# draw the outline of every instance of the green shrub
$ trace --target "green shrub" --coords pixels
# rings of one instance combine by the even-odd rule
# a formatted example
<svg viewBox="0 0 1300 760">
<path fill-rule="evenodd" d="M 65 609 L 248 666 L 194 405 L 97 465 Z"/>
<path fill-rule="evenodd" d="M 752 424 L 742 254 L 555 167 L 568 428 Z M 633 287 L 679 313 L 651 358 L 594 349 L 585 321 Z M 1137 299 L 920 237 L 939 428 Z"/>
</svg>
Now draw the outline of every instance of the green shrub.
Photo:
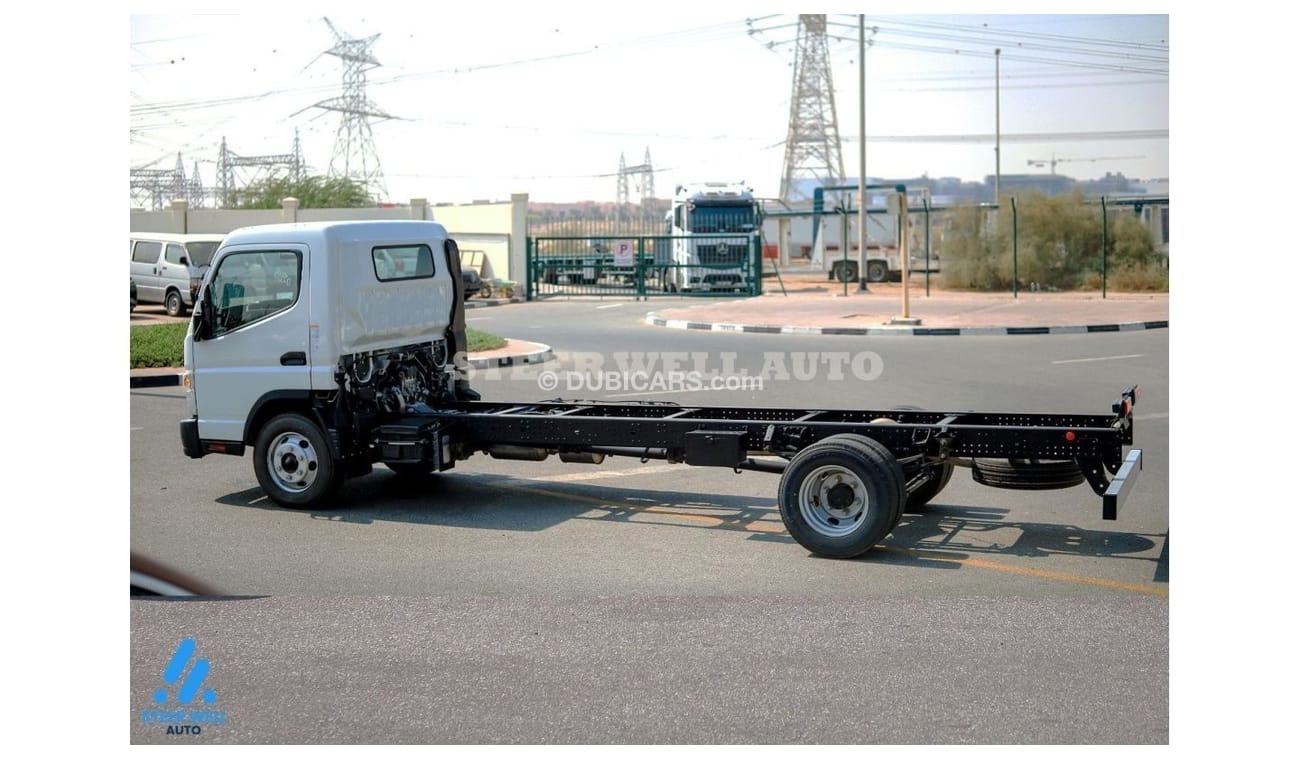
<svg viewBox="0 0 1300 760">
<path fill-rule="evenodd" d="M 188 323 L 170 323 L 157 325 L 131 326 L 130 347 L 131 368 L 166 367 L 178 367 L 183 365 L 183 342 Z"/>
<path fill-rule="evenodd" d="M 492 334 L 481 331 L 471 327 L 466 327 L 466 335 L 469 353 L 482 352 L 504 347 L 507 343 L 506 339 L 500 337 Z"/>
<path fill-rule="evenodd" d="M 1013 239 L 1016 248 L 1016 278 L 1023 289 L 1033 282 L 1046 289 L 1068 290 L 1100 284 L 1102 264 L 1102 220 L 1100 204 L 1086 201 L 1079 191 L 1049 198 L 1035 191 L 1016 197 L 1015 233 L 1013 238 L 1010 198 L 1004 198 L 998 210 L 965 207 L 952 211 L 938 247 L 942 261 L 941 282 L 946 288 L 982 290 L 1011 290 Z M 1168 288 L 1148 227 L 1128 209 L 1117 207 L 1107 212 L 1108 286 L 1116 289 L 1158 290 Z"/>
<path fill-rule="evenodd" d="M 1117 269 L 1111 268 L 1108 261 L 1107 290 L 1123 292 L 1169 292 L 1169 273 L 1165 267 L 1155 263 L 1146 265 L 1126 264 Z M 1083 286 L 1087 289 L 1100 291 L 1102 282 L 1101 273 L 1089 273 Z"/>
</svg>

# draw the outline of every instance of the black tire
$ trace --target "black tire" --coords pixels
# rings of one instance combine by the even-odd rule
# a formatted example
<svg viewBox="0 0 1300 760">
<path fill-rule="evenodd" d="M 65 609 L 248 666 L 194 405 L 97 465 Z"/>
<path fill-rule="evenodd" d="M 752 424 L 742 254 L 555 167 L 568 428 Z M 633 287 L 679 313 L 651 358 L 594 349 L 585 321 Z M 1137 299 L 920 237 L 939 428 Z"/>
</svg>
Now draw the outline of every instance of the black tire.
<svg viewBox="0 0 1300 760">
<path fill-rule="evenodd" d="M 954 468 L 953 464 L 946 462 L 940 465 L 935 466 L 935 474 L 933 478 L 918 489 L 907 496 L 904 512 L 910 514 L 924 513 L 926 505 L 938 495 L 950 481 Z"/>
<path fill-rule="evenodd" d="M 888 449 L 873 440 L 852 434 L 843 434 L 826 438 L 796 454 L 783 473 L 779 489 L 779 503 L 782 519 L 790 535 L 813 554 L 834 558 L 852 558 L 867 552 L 893 530 L 901 516 L 906 491 L 903 470 Z"/>
<path fill-rule="evenodd" d="M 971 477 L 978 483 L 992 487 L 1017 490 L 1051 490 L 1069 488 L 1084 482 L 1084 477 L 1078 465 L 1073 460 L 974 459 Z"/>
<path fill-rule="evenodd" d="M 844 266 L 843 262 L 837 262 L 833 264 L 832 275 L 832 279 L 841 283 L 852 283 L 857 281 L 856 263 L 852 263 Z"/>
<path fill-rule="evenodd" d="M 883 261 L 867 261 L 866 273 L 868 282 L 885 282 L 889 276 L 889 271 L 887 265 Z"/>
<path fill-rule="evenodd" d="M 258 481 L 267 496 L 282 506 L 300 509 L 316 507 L 334 493 L 342 481 L 342 471 L 332 457 L 323 434 L 315 422 L 302 415 L 290 413 L 273 417 L 259 432 L 255 446 L 254 467 Z"/>
<path fill-rule="evenodd" d="M 185 312 L 185 305 L 182 297 L 178 290 L 169 290 L 165 296 L 164 306 L 167 315 L 175 317 L 184 316 Z"/>
</svg>

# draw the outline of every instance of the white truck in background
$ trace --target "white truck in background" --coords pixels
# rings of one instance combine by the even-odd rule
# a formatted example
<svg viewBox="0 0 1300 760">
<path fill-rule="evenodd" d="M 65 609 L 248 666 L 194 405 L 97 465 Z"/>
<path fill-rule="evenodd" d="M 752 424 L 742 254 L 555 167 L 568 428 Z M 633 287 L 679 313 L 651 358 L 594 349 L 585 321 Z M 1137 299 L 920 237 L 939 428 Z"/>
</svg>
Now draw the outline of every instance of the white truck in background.
<svg viewBox="0 0 1300 760">
<path fill-rule="evenodd" d="M 673 238 L 656 247 L 656 267 L 664 289 L 670 292 L 680 292 L 748 289 L 755 273 L 751 272 L 751 264 L 758 249 L 760 206 L 751 189 L 740 183 L 708 182 L 677 186 L 670 209 L 665 218 L 665 235 Z"/>
</svg>

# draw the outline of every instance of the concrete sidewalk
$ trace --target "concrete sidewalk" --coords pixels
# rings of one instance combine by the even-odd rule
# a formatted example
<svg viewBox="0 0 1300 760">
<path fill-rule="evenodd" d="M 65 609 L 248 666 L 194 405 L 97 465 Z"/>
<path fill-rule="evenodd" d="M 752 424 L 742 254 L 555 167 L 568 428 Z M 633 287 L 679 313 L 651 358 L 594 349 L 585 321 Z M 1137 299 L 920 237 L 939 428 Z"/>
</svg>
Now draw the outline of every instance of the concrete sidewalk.
<svg viewBox="0 0 1300 760">
<path fill-rule="evenodd" d="M 924 289 L 913 285 L 909 294 L 909 315 L 920 320 L 917 326 L 891 324 L 891 320 L 902 314 L 902 286 L 894 283 L 870 285 L 871 293 L 859 294 L 851 284 L 847 298 L 839 286 L 798 290 L 783 296 L 780 291 L 753 298 L 704 299 L 699 305 L 655 310 L 645 318 L 648 324 L 673 328 L 739 332 L 871 335 L 987 335 L 1120 331 L 1168 328 L 1169 294 L 1108 294 L 1104 300 L 1099 293 L 1020 293 L 1017 299 L 1008 293 L 996 294 L 935 291 L 924 297 Z"/>
</svg>

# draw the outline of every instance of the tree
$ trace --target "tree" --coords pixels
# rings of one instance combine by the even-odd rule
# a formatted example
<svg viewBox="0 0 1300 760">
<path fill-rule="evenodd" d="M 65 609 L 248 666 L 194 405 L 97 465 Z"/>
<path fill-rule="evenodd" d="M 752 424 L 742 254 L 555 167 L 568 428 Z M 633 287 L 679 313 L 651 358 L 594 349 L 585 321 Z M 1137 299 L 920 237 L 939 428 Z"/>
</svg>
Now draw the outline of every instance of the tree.
<svg viewBox="0 0 1300 760">
<path fill-rule="evenodd" d="M 374 206 L 374 201 L 367 192 L 365 185 L 353 179 L 342 177 L 309 176 L 299 180 L 279 175 L 266 178 L 235 192 L 227 206 L 243 209 L 279 209 L 283 199 L 289 197 L 299 199 L 299 208 L 348 208 Z"/>
</svg>

